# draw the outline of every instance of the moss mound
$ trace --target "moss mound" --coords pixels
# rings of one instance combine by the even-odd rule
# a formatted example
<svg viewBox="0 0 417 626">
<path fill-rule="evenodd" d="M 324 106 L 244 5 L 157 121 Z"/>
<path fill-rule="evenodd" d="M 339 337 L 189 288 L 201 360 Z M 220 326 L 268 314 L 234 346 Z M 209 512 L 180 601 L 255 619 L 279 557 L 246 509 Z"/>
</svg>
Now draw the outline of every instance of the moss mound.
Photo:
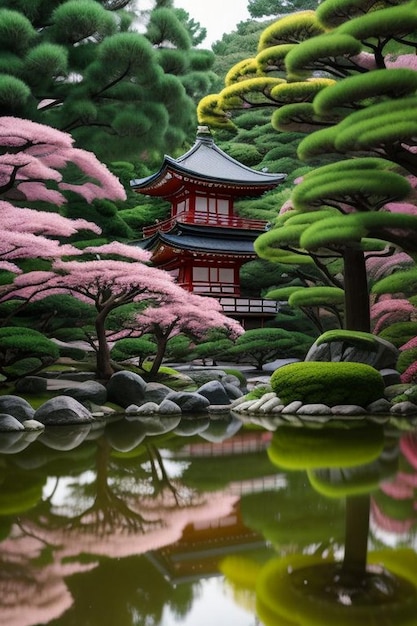
<svg viewBox="0 0 417 626">
<path fill-rule="evenodd" d="M 365 407 L 374 401 L 384 396 L 384 384 L 380 373 L 372 367 L 363 363 L 340 362 L 293 362 L 280 368 L 273 373 L 270 383 L 273 390 L 285 405 L 297 399 L 305 404 L 318 403 L 323 403 L 329 406 L 334 406 L 344 404 L 355 404 Z"/>
</svg>

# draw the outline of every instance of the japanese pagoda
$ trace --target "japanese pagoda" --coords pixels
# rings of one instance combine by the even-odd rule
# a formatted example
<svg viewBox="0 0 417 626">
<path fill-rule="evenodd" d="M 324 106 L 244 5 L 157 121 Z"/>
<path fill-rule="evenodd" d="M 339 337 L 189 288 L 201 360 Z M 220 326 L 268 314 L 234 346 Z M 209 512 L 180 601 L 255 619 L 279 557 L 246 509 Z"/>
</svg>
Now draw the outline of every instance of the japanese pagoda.
<svg viewBox="0 0 417 626">
<path fill-rule="evenodd" d="M 134 244 L 152 252 L 152 263 L 174 275 L 181 286 L 192 292 L 219 299 L 225 314 L 238 319 L 247 328 L 262 325 L 264 319 L 276 316 L 277 303 L 259 298 L 242 297 L 239 276 L 241 266 L 257 257 L 252 243 L 266 228 L 266 221 L 241 218 L 236 215 L 234 209 L 235 200 L 259 197 L 265 192 L 276 188 L 285 178 L 285 174 L 275 174 L 257 171 L 242 164 L 228 155 L 215 145 L 208 127 L 199 127 L 195 143 L 191 149 L 177 159 L 166 156 L 158 172 L 147 177 L 131 181 L 132 190 L 145 195 L 163 198 L 171 203 L 170 218 L 143 229 L 143 239 Z"/>
</svg>

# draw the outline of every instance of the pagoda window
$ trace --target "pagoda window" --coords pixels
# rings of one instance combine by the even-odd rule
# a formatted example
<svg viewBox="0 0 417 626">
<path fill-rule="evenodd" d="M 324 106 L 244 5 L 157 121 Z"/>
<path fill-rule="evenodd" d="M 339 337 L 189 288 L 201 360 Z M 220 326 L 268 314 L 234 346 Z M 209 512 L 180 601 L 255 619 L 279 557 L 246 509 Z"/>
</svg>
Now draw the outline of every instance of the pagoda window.
<svg viewBox="0 0 417 626">
<path fill-rule="evenodd" d="M 193 269 L 192 280 L 194 292 L 203 293 L 211 293 L 215 294 L 224 293 L 234 293 L 238 290 L 238 286 L 236 283 L 235 270 L 231 267 L 226 268 L 218 267 L 211 267 L 195 266 Z"/>
<path fill-rule="evenodd" d="M 196 196 L 195 201 L 195 210 L 198 214 L 203 215 L 209 217 L 216 216 L 223 216 L 227 217 L 229 214 L 230 203 L 229 199 L 214 197 L 216 196 Z"/>
<path fill-rule="evenodd" d="M 189 200 L 187 197 L 186 199 L 182 201 L 177 203 L 173 208 L 173 216 L 185 213 L 189 210 Z"/>
</svg>

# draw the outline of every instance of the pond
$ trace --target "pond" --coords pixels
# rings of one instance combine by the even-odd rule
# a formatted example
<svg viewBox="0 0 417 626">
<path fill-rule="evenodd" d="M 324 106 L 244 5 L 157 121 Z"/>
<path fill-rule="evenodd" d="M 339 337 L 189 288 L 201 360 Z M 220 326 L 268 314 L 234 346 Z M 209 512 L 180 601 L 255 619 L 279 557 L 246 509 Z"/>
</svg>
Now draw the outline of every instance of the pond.
<svg viewBox="0 0 417 626">
<path fill-rule="evenodd" d="M 282 426 L 266 419 L 262 425 L 227 414 L 212 420 L 205 416 L 152 419 L 124 418 L 96 427 L 48 427 L 41 435 L 5 433 L 0 434 L 0 623 L 10 626 L 204 626 L 223 625 L 330 626 L 375 624 L 392 626 L 417 625 L 417 430 L 392 424 L 335 423 L 330 427 L 313 422 L 299 427 Z"/>
</svg>

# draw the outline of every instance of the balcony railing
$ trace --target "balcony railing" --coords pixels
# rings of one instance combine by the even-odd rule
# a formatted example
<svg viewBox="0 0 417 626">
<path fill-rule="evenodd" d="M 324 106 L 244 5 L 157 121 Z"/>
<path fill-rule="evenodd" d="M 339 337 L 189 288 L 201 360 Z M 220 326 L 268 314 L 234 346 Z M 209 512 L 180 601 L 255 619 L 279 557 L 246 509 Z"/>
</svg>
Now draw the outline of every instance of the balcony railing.
<svg viewBox="0 0 417 626">
<path fill-rule="evenodd" d="M 232 228 L 236 228 L 248 230 L 256 230 L 260 231 L 265 230 L 267 222 L 263 220 L 259 220 L 243 218 L 236 216 L 232 216 L 208 214 L 205 212 L 186 212 L 154 224 L 150 226 L 143 228 L 143 237 L 148 237 L 159 231 L 164 232 L 170 231 L 176 223 L 201 225 L 215 227 Z"/>
<path fill-rule="evenodd" d="M 231 296 L 220 296 L 218 299 L 223 309 L 224 314 L 230 316 L 234 315 L 253 316 L 274 316 L 278 313 L 280 306 L 279 302 L 272 300 L 267 300 L 260 298 L 243 297 L 239 296 L 235 297 Z"/>
</svg>

